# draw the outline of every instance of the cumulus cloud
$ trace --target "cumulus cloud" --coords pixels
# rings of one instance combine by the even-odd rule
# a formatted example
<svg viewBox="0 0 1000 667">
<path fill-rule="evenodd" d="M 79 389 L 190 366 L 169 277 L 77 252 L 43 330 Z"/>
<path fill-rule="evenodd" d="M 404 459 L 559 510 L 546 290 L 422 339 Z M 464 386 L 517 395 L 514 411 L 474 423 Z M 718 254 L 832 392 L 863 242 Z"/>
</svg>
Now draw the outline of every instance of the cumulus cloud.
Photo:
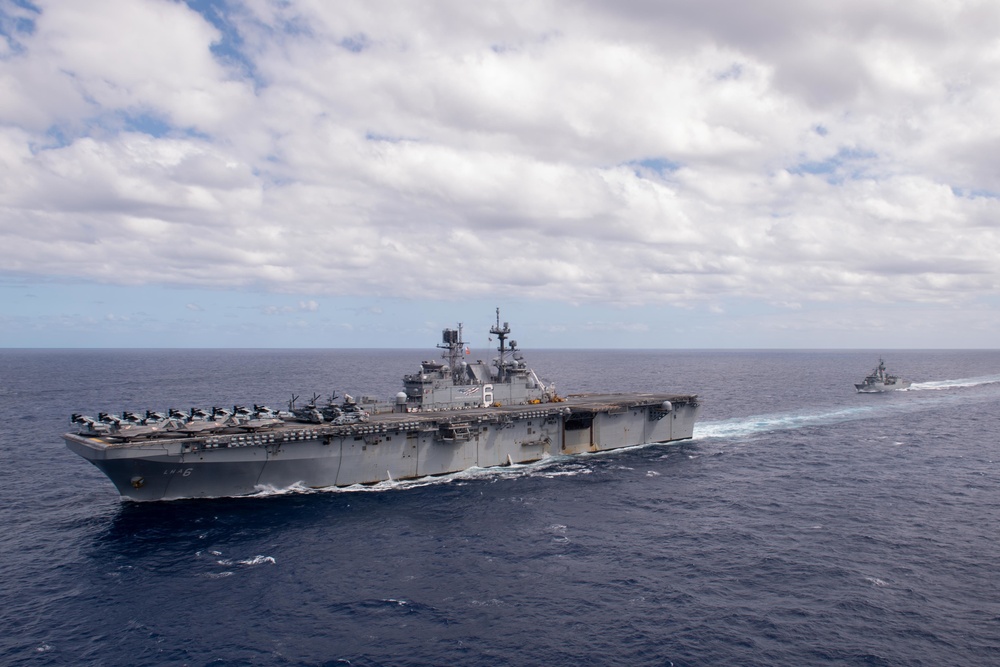
<svg viewBox="0 0 1000 667">
<path fill-rule="evenodd" d="M 169 0 L 101 0 L 83 5 L 43 0 L 33 4 L 4 2 L 0 48 L 0 242 L 6 250 L 0 269 L 15 276 L 65 276 L 106 282 L 259 289 L 283 293 L 448 298 L 496 293 L 585 303 L 701 305 L 715 311 L 721 299 L 753 299 L 775 304 L 834 301 L 954 303 L 996 293 L 1000 276 L 1000 172 L 996 171 L 1000 8 L 995 3 L 876 0 L 830 3 L 646 2 L 503 2 L 484 9 L 456 1 L 406 7 L 375 2 L 310 3 L 251 0 L 216 5 L 204 12 Z M 318 302 L 303 299 L 297 306 L 267 306 L 269 314 L 317 311 Z"/>
</svg>

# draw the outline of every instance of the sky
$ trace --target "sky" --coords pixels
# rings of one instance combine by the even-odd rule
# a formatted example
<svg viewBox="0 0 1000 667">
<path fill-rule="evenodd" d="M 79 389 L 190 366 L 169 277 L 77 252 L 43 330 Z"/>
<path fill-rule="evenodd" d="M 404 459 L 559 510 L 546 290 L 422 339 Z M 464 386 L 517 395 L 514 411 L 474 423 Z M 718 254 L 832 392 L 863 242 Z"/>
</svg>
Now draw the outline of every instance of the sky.
<svg viewBox="0 0 1000 667">
<path fill-rule="evenodd" d="M 1000 321 L 1000 4 L 993 0 L 499 0 L 491 3 L 288 0 L 0 0 L 0 347 L 434 347 L 443 328 L 463 323 L 468 341 L 485 341 L 498 309 L 523 348 L 997 348 Z"/>
</svg>

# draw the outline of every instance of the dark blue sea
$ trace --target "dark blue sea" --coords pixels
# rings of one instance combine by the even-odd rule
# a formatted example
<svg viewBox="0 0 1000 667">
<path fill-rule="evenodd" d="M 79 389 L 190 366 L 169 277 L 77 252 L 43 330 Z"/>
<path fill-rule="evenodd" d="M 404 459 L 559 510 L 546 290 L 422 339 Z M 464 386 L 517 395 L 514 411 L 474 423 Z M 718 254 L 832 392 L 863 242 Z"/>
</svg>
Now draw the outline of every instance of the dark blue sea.
<svg viewBox="0 0 1000 667">
<path fill-rule="evenodd" d="M 563 392 L 652 390 L 699 393 L 704 411 L 692 441 L 353 490 L 277 493 L 261 497 L 142 504 L 124 503 L 100 471 L 67 450 L 61 439 L 71 413 L 261 403 L 281 408 L 291 394 L 346 392 L 390 397 L 430 351 L 0 350 L 0 529 L 0 665 L 555 665 L 864 665 L 1000 665 L 1000 351 L 534 351 L 526 359 Z M 882 353 L 890 369 L 915 381 L 909 391 L 859 396 L 852 386 L 874 367 Z"/>
</svg>

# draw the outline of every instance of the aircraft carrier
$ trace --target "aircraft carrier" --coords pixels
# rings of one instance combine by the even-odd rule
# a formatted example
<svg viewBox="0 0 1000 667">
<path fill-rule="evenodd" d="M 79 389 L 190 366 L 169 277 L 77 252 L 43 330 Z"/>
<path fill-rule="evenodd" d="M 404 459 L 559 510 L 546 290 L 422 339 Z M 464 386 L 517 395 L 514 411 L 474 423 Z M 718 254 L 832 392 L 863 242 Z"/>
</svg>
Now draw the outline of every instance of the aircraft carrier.
<svg viewBox="0 0 1000 667">
<path fill-rule="evenodd" d="M 359 402 L 347 395 L 340 404 L 333 395 L 325 405 L 315 396 L 307 405 L 277 412 L 264 407 L 160 412 L 116 416 L 100 413 L 97 419 L 76 414 L 72 418 L 75 431 L 63 435 L 69 448 L 103 471 L 127 501 L 148 501 L 253 495 L 281 489 L 343 487 L 434 476 L 470 469 L 526 463 L 546 458 L 691 438 L 699 407 L 696 395 L 657 393 L 559 395 L 526 365 L 505 321 L 501 327 L 498 309 L 496 324 L 489 332 L 499 338 L 498 355 L 491 363 L 467 361 L 468 349 L 462 338 L 462 327 L 442 331 L 442 361 L 424 361 L 417 372 L 403 377 L 403 389 L 390 402 Z"/>
</svg>

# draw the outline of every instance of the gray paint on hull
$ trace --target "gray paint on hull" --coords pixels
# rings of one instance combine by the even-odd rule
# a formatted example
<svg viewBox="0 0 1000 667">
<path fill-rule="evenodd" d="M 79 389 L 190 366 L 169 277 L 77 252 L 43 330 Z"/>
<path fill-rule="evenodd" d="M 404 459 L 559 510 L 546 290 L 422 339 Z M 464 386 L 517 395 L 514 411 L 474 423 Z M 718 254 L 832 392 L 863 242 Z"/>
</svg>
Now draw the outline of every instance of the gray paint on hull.
<svg viewBox="0 0 1000 667">
<path fill-rule="evenodd" d="M 675 402 L 675 407 L 665 414 L 654 405 L 629 406 L 625 404 L 583 409 L 555 418 L 542 416 L 522 417 L 545 412 L 526 408 L 509 412 L 510 419 L 500 424 L 474 423 L 459 440 L 443 441 L 437 428 L 388 428 L 385 432 L 315 437 L 295 441 L 186 451 L 183 441 L 146 445 L 108 445 L 95 438 L 66 434 L 69 447 L 92 462 L 110 478 L 124 498 L 138 501 L 249 495 L 266 488 L 284 489 L 296 485 L 317 488 L 419 478 L 462 471 L 474 467 L 488 468 L 512 463 L 527 463 L 551 456 L 608 450 L 642 444 L 691 438 L 698 408 L 693 399 L 688 403 Z M 593 418 L 589 428 L 568 430 L 566 425 L 582 415 Z"/>
</svg>

